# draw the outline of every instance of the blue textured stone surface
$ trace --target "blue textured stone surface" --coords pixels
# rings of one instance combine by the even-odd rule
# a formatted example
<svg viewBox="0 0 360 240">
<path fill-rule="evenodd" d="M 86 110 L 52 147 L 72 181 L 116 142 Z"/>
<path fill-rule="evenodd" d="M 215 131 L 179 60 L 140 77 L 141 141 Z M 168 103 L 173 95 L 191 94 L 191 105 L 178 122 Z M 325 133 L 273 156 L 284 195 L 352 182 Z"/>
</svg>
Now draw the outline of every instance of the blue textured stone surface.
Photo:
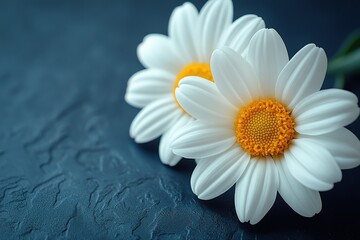
<svg viewBox="0 0 360 240">
<path fill-rule="evenodd" d="M 32 1 L 0 1 L 0 239 L 249 239 L 356 239 L 360 223 L 360 192 L 360 168 L 344 171 L 342 183 L 337 183 L 332 191 L 322 193 L 323 209 L 321 213 L 310 219 L 298 216 L 279 197 L 267 216 L 257 225 L 241 224 L 236 217 L 233 200 L 233 189 L 219 198 L 209 201 L 200 201 L 192 194 L 189 182 L 194 163 L 190 161 L 184 161 L 175 168 L 164 166 L 159 161 L 156 142 L 140 145 L 135 144 L 128 136 L 128 128 L 138 110 L 127 105 L 123 99 L 128 78 L 142 68 L 136 57 L 136 47 L 145 35 L 153 32 L 166 33 L 168 19 L 173 8 L 180 5 L 182 1 L 101 1 L 55 1 L 36 0 Z M 314 42 L 332 56 L 345 37 L 360 24 L 358 16 L 359 5 L 353 1 L 318 3 L 311 1 L 245 1 L 235 1 L 235 18 L 247 13 L 254 13 L 263 17 L 269 27 L 275 27 L 283 37 L 291 55 L 307 43 Z M 360 137 L 360 120 L 348 127 Z M 359 96 L 359 83 L 348 83 L 348 88 Z M 199 8 L 206 1 L 195 1 Z M 331 86 L 331 79 L 327 79 L 325 87 Z"/>
</svg>

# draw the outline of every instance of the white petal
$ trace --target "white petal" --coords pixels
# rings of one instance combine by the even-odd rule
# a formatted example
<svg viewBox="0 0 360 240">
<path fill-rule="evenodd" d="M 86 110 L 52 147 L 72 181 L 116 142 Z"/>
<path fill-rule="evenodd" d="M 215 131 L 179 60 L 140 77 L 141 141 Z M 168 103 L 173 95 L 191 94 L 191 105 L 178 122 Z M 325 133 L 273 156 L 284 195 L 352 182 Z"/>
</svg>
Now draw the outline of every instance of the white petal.
<svg viewBox="0 0 360 240">
<path fill-rule="evenodd" d="M 340 169 L 332 155 L 326 149 L 312 141 L 303 138 L 293 140 L 292 145 L 285 153 L 285 160 L 291 174 L 296 179 L 305 186 L 311 189 L 318 191 L 323 191 L 330 190 L 335 182 L 341 181 L 342 174 Z"/>
<path fill-rule="evenodd" d="M 324 50 L 315 46 L 314 44 L 308 44 L 299 51 L 289 62 L 284 68 L 280 74 L 276 86 L 276 98 L 279 99 L 290 108 L 293 109 L 299 101 L 313 93 L 319 91 L 322 85 L 326 73 L 327 63 L 327 59 Z"/>
<path fill-rule="evenodd" d="M 256 33 L 250 41 L 247 56 L 248 61 L 253 65 L 255 71 L 258 75 L 260 82 L 261 87 L 264 97 L 275 97 L 275 89 L 276 81 L 280 72 L 289 61 L 288 54 L 284 43 L 282 39 L 278 33 L 273 29 L 261 29 Z"/>
<path fill-rule="evenodd" d="M 319 213 L 322 207 L 322 204 L 319 192 L 308 188 L 303 185 L 293 177 L 288 168 L 284 160 L 275 160 L 279 174 L 279 193 L 284 200 L 294 211 L 303 216 L 307 217 L 311 217 L 316 214 Z"/>
<path fill-rule="evenodd" d="M 170 94 L 172 94 L 172 90 L 174 82 L 176 76 L 166 71 L 158 69 L 146 69 L 136 73 L 129 79 L 125 97 L 126 102 L 135 107 L 143 107 L 147 105 L 151 102 L 158 99 L 166 97 Z"/>
<path fill-rule="evenodd" d="M 308 136 L 311 140 L 322 146 L 328 150 L 333 156 L 341 169 L 348 169 L 356 167 L 360 165 L 360 141 L 352 132 L 345 128 L 341 128 L 337 130 L 326 134 L 315 136 Z M 306 135 L 302 137 L 307 137 Z"/>
<path fill-rule="evenodd" d="M 198 58 L 197 53 L 194 42 L 194 37 L 195 27 L 198 21 L 198 14 L 197 10 L 192 3 L 187 2 L 180 6 L 175 8 L 170 18 L 169 25 L 169 34 L 170 38 L 174 41 L 177 47 L 181 53 L 186 62 L 197 62 Z"/>
<path fill-rule="evenodd" d="M 216 86 L 222 94 L 225 97 L 236 107 L 240 107 L 252 101 L 253 99 L 258 97 L 260 93 L 258 86 L 259 81 L 250 64 L 237 53 L 233 50 L 225 47 L 220 50 L 215 50 L 212 56 L 211 61 L 211 65 L 212 73 L 214 77 Z"/>
<path fill-rule="evenodd" d="M 150 141 L 158 137 L 165 132 L 172 123 L 178 118 L 182 115 L 182 111 L 177 107 L 172 96 L 157 100 L 151 103 L 141 110 L 134 119 L 130 127 L 130 136 L 135 139 L 135 142 L 142 143 Z"/>
<path fill-rule="evenodd" d="M 237 109 L 232 106 L 219 92 L 216 87 L 214 83 L 202 78 L 196 77 L 187 77 L 180 81 L 179 88 L 176 89 L 176 97 L 180 105 L 184 108 L 186 112 L 193 116 L 194 118 L 202 120 L 209 122 L 221 122 L 227 124 L 233 124 L 235 118 L 237 113 Z"/>
<path fill-rule="evenodd" d="M 250 156 L 246 153 L 235 143 L 231 148 L 224 152 L 218 155 L 203 159 L 199 160 L 197 165 L 192 174 L 191 179 L 191 185 L 193 192 L 197 195 L 199 199 L 208 200 L 216 197 L 227 191 L 229 189 L 235 184 L 242 174 L 246 168 L 250 160 Z"/>
<path fill-rule="evenodd" d="M 245 222 L 250 221 L 250 224 L 256 224 L 265 216 L 272 206 L 276 198 L 277 191 L 279 184 L 279 179 L 276 167 L 272 158 L 264 159 L 258 159 L 252 158 L 246 170 L 236 184 L 235 195 L 235 206 L 238 217 L 241 222 Z"/>
<path fill-rule="evenodd" d="M 213 51 L 217 46 L 221 36 L 228 26 L 231 24 L 233 16 L 233 6 L 231 0 L 211 0 L 206 3 L 200 12 L 199 19 L 199 23 L 197 27 L 198 36 L 196 36 L 200 38 L 200 41 L 197 41 L 197 47 L 200 51 L 201 62 L 209 62 L 211 55 Z"/>
<path fill-rule="evenodd" d="M 233 23 L 231 25 L 226 31 L 221 38 L 218 47 L 223 46 L 227 46 L 241 54 L 244 53 L 245 49 L 248 47 L 250 40 L 257 31 L 265 27 L 265 23 L 264 23 L 263 19 L 255 15 L 250 14 L 242 16 Z"/>
<path fill-rule="evenodd" d="M 184 113 L 170 128 L 164 134 L 161 138 L 159 146 L 159 153 L 160 159 L 163 163 L 168 165 L 170 166 L 174 166 L 180 161 L 182 157 L 173 153 L 172 149 L 170 148 L 171 140 L 172 137 L 174 133 L 192 121 L 193 121 L 191 117 L 189 115 L 185 114 Z"/>
<path fill-rule="evenodd" d="M 163 35 L 157 34 L 148 34 L 144 39 L 142 43 L 138 46 L 137 50 L 137 54 L 140 61 L 144 67 L 149 68 L 156 68 L 166 70 L 172 73 L 177 74 L 182 68 L 186 64 L 185 59 L 181 58 L 181 56 L 178 49 L 175 48 L 174 44 L 171 39 Z"/>
<path fill-rule="evenodd" d="M 205 124 L 201 121 L 196 121 L 191 123 L 185 127 L 176 132 L 173 136 L 171 140 L 171 147 L 174 153 L 181 156 L 188 158 L 204 158 L 216 155 L 223 152 L 228 149 L 234 144 L 235 140 L 234 131 L 231 125 L 227 127 L 208 124 L 209 123 Z"/>
<path fill-rule="evenodd" d="M 327 89 L 315 93 L 307 97 L 296 105 L 292 113 L 295 118 L 297 126 L 295 128 L 298 133 L 309 135 L 316 135 L 328 133 L 347 125 L 354 121 L 359 116 L 359 109 L 357 105 L 357 97 L 352 93 L 344 90 L 336 89 Z"/>
</svg>

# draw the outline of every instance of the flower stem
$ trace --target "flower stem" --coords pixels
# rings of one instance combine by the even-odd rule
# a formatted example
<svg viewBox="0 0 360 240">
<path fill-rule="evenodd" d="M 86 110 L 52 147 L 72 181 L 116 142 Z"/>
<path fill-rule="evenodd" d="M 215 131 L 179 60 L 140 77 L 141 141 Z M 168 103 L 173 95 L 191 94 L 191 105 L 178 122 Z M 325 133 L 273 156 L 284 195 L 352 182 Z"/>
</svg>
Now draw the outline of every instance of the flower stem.
<svg viewBox="0 0 360 240">
<path fill-rule="evenodd" d="M 345 76 L 343 75 L 337 75 L 335 80 L 334 87 L 340 89 L 344 89 L 345 85 Z"/>
</svg>

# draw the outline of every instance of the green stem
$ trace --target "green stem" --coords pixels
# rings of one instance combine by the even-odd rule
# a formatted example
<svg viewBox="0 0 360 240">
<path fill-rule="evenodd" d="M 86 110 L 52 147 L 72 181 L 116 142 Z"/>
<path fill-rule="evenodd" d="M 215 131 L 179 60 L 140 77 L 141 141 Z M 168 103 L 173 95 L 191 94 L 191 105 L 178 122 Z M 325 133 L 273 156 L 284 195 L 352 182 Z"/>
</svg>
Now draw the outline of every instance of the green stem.
<svg viewBox="0 0 360 240">
<path fill-rule="evenodd" d="M 328 72 L 332 74 L 348 74 L 355 73 L 360 71 L 360 49 L 358 49 L 344 56 L 336 58 L 329 62 L 328 67 Z"/>
<path fill-rule="evenodd" d="M 334 87 L 340 89 L 344 89 L 345 85 L 345 76 L 343 75 L 337 75 L 335 80 Z"/>
</svg>

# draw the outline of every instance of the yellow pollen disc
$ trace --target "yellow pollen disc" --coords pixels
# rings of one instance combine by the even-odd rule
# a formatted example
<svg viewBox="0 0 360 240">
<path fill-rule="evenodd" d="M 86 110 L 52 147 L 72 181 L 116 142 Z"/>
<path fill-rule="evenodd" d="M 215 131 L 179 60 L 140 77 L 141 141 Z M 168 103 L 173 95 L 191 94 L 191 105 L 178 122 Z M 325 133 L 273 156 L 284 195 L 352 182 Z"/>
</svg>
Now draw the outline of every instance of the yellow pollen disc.
<svg viewBox="0 0 360 240">
<path fill-rule="evenodd" d="M 295 122 L 291 115 L 291 112 L 282 104 L 272 99 L 262 99 L 258 100 L 255 100 L 240 110 L 236 119 L 235 126 L 237 142 L 239 145 L 253 157 L 275 157 L 283 155 L 284 151 L 289 148 L 292 140 L 296 137 L 297 133 L 294 128 L 295 126 Z"/>
<path fill-rule="evenodd" d="M 214 82 L 210 67 L 210 65 L 206 63 L 193 63 L 186 65 L 179 73 L 176 78 L 174 84 L 172 91 L 176 103 L 186 114 L 186 112 L 180 105 L 177 100 L 175 96 L 175 91 L 177 87 L 178 89 L 179 83 L 184 77 L 190 76 L 194 76 L 201 77 L 212 82 Z"/>
</svg>

